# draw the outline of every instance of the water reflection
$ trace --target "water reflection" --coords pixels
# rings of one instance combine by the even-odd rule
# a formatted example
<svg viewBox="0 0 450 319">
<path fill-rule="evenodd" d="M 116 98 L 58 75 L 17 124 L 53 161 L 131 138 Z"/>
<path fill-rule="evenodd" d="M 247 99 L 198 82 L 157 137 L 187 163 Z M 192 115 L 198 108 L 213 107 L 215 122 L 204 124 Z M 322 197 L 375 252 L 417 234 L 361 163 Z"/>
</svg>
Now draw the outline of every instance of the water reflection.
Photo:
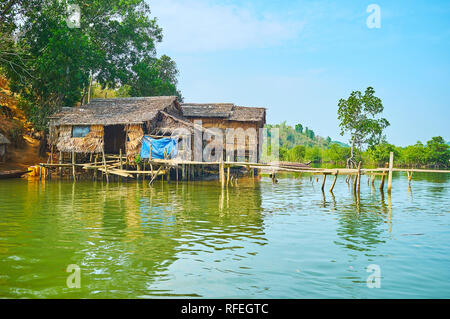
<svg viewBox="0 0 450 319">
<path fill-rule="evenodd" d="M 261 204 L 261 194 L 256 181 L 242 181 L 238 187 L 224 189 L 213 183 L 156 183 L 151 188 L 145 183 L 114 184 L 58 182 L 54 185 L 31 182 L 27 184 L 27 192 L 19 194 L 24 200 L 14 201 L 24 206 L 9 206 L 15 216 L 3 216 L 7 220 L 0 225 L 1 234 L 10 233 L 9 239 L 21 236 L 13 231 L 14 224 L 19 223 L 22 228 L 33 224 L 33 234 L 26 245 L 34 250 L 40 246 L 58 255 L 61 260 L 45 261 L 52 270 L 59 274 L 67 264 L 76 263 L 85 269 L 83 291 L 95 293 L 113 290 L 124 296 L 137 290 L 152 295 L 148 289 L 154 282 L 168 280 L 167 269 L 183 255 L 211 254 L 217 251 L 230 252 L 224 258 L 246 258 L 245 242 L 266 245 Z M 3 262 L 0 270 L 5 273 L 15 273 L 9 264 Z M 14 247 L 14 251 L 2 250 L 12 254 L 21 254 L 21 247 Z M 20 223 L 20 216 L 31 218 L 27 223 Z M 154 293 L 171 295 L 168 290 Z M 1 261 L 8 256 L 1 254 Z M 127 285 L 129 281 L 133 282 L 132 286 Z"/>
<path fill-rule="evenodd" d="M 273 185 L 270 178 L 239 180 L 238 186 L 221 188 L 217 182 L 163 183 L 155 182 L 152 188 L 145 183 L 49 182 L 14 181 L 0 184 L 0 297 L 71 297 L 108 298 L 168 296 L 179 296 L 275 298 L 327 297 L 428 296 L 448 296 L 450 278 L 448 274 L 450 242 L 448 227 L 450 223 L 448 181 L 440 177 L 420 179 L 418 174 L 414 175 L 410 190 L 406 174 L 395 174 L 392 195 L 380 191 L 376 185 L 361 183 L 361 194 L 355 193 L 345 176 L 339 176 L 334 192 L 322 191 L 315 178 L 279 175 L 279 183 Z M 372 263 L 381 264 L 387 283 L 382 290 L 367 290 L 365 267 Z M 72 290 L 65 287 L 67 264 L 79 264 L 82 270 L 82 289 Z M 415 279 L 414 286 L 406 275 L 412 273 Z M 421 234 L 421 241 L 415 240 L 414 234 Z M 437 272 L 442 278 L 433 278 Z"/>
</svg>

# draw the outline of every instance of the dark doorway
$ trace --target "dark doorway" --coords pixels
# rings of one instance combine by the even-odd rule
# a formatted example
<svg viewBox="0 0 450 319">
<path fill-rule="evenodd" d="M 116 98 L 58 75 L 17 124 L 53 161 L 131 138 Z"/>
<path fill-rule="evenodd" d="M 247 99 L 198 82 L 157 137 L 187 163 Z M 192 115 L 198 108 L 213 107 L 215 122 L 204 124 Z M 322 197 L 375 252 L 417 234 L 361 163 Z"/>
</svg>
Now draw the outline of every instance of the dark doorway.
<svg viewBox="0 0 450 319">
<path fill-rule="evenodd" d="M 105 153 L 110 154 L 119 154 L 121 148 L 123 153 L 125 153 L 125 147 L 126 133 L 124 129 L 124 125 L 113 125 L 109 126 L 104 126 Z"/>
</svg>

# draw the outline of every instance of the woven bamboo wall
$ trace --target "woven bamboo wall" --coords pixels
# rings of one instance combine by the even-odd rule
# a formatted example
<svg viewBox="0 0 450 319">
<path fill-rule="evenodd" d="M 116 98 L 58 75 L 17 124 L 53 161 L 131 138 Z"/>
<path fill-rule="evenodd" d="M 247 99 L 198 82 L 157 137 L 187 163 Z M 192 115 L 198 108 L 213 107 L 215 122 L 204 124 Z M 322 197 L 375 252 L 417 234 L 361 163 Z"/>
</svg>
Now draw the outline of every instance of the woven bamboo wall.
<svg viewBox="0 0 450 319">
<path fill-rule="evenodd" d="M 51 134 L 57 134 L 58 136 L 56 146 L 59 151 L 65 152 L 88 153 L 101 153 L 103 149 L 104 127 L 100 125 L 93 125 L 90 127 L 90 131 L 85 137 L 79 138 L 72 138 L 72 126 L 60 126 Z"/>
<path fill-rule="evenodd" d="M 124 128 L 127 132 L 126 149 L 126 153 L 129 161 L 132 162 L 137 155 L 140 154 L 140 151 L 144 134 L 143 128 L 142 125 L 128 125 Z"/>
</svg>

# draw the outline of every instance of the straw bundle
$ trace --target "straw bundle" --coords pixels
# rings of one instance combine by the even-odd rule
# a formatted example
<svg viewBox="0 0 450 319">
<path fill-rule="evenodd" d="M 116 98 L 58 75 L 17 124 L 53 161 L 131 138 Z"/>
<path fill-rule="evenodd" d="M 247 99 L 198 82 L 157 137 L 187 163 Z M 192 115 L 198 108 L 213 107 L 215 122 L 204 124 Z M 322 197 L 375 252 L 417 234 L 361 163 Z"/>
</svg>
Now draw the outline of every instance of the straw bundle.
<svg viewBox="0 0 450 319">
<path fill-rule="evenodd" d="M 93 125 L 90 127 L 90 131 L 84 138 L 72 138 L 72 126 L 59 126 L 59 136 L 58 141 L 56 144 L 58 150 L 65 152 L 88 153 L 98 153 L 102 152 L 103 146 L 104 128 L 100 125 Z"/>
<path fill-rule="evenodd" d="M 143 129 L 141 125 L 128 125 L 124 128 L 127 132 L 126 152 L 129 161 L 133 161 L 135 157 L 139 154 L 140 154 L 140 150 L 142 142 L 142 139 L 144 135 Z"/>
</svg>

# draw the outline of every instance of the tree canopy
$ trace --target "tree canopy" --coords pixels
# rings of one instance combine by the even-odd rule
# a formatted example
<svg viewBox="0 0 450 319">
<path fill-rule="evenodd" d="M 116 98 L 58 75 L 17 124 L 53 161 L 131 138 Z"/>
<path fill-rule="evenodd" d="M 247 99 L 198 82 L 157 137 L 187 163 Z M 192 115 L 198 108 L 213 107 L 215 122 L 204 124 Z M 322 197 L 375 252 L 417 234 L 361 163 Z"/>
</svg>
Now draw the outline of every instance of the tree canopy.
<svg viewBox="0 0 450 319">
<path fill-rule="evenodd" d="M 104 88 L 108 87 L 113 89 L 124 86 L 130 87 L 129 94 L 136 95 L 182 95 L 176 87 L 178 71 L 174 62 L 168 56 L 156 57 L 156 44 L 162 41 L 162 30 L 157 24 L 156 19 L 150 18 L 150 6 L 143 0 L 75 0 L 71 1 L 49 0 L 33 0 L 21 1 L 17 0 L 0 6 L 0 11 L 8 12 L 1 21 L 0 35 L 7 39 L 16 39 L 0 47 L 0 66 L 10 81 L 11 90 L 21 95 L 20 104 L 28 114 L 32 122 L 40 129 L 45 129 L 47 116 L 63 106 L 73 106 L 83 101 L 86 97 L 90 83 L 94 81 Z M 77 5 L 80 9 L 80 27 L 74 27 L 67 23 L 69 5 Z M 9 51 L 14 52 L 9 60 L 1 58 Z"/>
<path fill-rule="evenodd" d="M 341 135 L 348 133 L 351 137 L 351 155 L 348 161 L 348 165 L 354 165 L 354 147 L 361 149 L 366 143 L 369 147 L 373 147 L 384 140 L 383 130 L 391 124 L 384 118 L 377 118 L 383 112 L 384 108 L 381 99 L 373 95 L 375 91 L 372 87 L 368 87 L 363 95 L 360 91 L 353 91 L 350 95 L 348 99 L 340 99 L 338 105 L 338 118 L 340 122 Z"/>
</svg>

